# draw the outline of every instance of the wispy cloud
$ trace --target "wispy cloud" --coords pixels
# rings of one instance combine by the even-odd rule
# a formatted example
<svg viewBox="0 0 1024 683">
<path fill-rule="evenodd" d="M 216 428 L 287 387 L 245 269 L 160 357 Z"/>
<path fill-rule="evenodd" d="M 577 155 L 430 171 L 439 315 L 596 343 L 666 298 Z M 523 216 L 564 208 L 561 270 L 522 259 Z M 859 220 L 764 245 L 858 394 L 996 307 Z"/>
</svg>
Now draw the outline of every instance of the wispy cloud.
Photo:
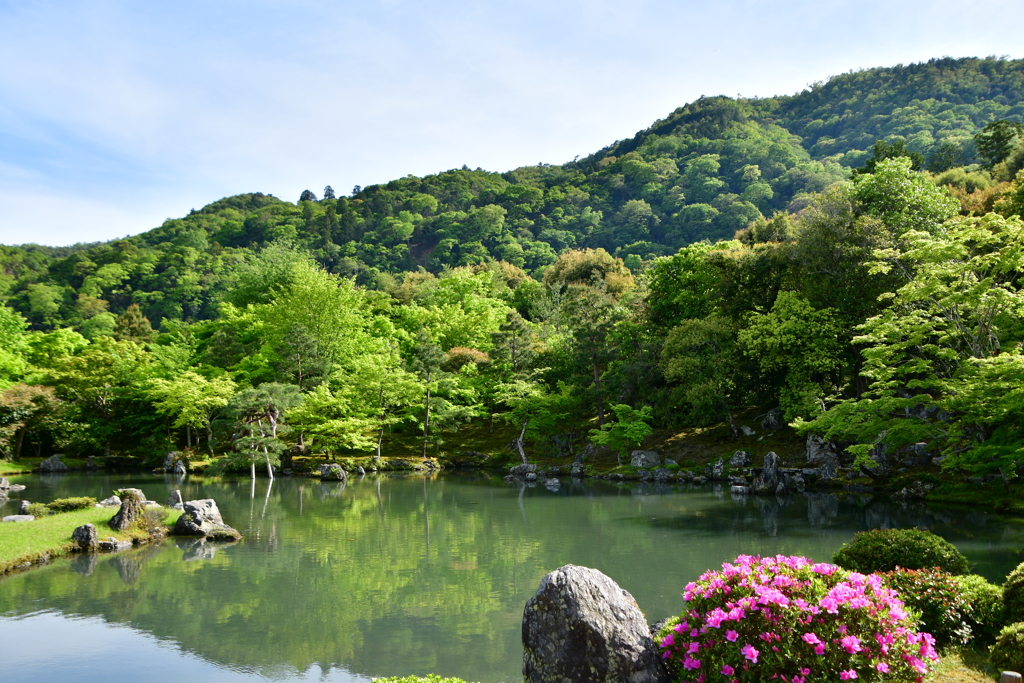
<svg viewBox="0 0 1024 683">
<path fill-rule="evenodd" d="M 227 194 L 261 190 L 293 200 L 304 187 L 318 191 L 328 182 L 338 190 L 466 165 L 499 171 L 541 161 L 560 163 L 629 135 L 700 94 L 767 95 L 795 92 L 809 83 L 854 68 L 923 60 L 932 57 L 1015 53 L 1024 10 L 1018 3 L 996 0 L 979 12 L 945 1 L 820 0 L 816 2 L 639 0 L 629 3 L 600 0 L 508 0 L 501 2 L 379 0 L 375 2 L 242 2 L 147 4 L 123 2 L 45 2 L 0 4 L 0 242 L 64 243 L 109 238 L 143 230 Z"/>
</svg>

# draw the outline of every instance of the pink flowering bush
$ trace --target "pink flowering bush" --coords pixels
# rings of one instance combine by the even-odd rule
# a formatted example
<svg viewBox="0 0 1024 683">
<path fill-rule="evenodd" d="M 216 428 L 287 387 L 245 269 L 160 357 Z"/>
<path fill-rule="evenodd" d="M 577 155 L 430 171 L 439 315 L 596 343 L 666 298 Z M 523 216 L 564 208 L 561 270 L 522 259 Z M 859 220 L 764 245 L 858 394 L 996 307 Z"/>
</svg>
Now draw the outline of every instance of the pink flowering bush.
<svg viewBox="0 0 1024 683">
<path fill-rule="evenodd" d="M 894 591 L 885 586 L 880 576 L 847 572 L 832 564 L 816 564 L 805 558 L 781 556 L 770 558 L 741 556 L 732 564 L 724 564 L 722 571 L 710 571 L 686 586 L 684 613 L 661 631 L 658 638 L 663 655 L 681 683 L 780 681 L 784 683 L 804 683 L 854 680 L 906 682 L 922 680 L 937 659 L 932 635 L 914 632 L 914 623 Z"/>
</svg>

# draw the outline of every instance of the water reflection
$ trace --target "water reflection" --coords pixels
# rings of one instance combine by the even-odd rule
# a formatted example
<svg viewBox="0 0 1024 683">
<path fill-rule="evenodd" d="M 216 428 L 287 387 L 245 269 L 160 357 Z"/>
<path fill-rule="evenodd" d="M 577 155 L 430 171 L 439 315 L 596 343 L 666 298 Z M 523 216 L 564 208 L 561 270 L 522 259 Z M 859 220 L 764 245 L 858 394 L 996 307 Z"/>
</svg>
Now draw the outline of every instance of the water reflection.
<svg viewBox="0 0 1024 683">
<path fill-rule="evenodd" d="M 175 645 L 194 667 L 196 661 L 278 679 L 301 679 L 313 670 L 377 676 L 433 672 L 481 681 L 520 680 L 520 625 L 523 606 L 545 573 L 568 562 L 600 568 L 631 592 L 652 621 L 680 610 L 682 587 L 700 573 L 742 553 L 790 553 L 825 560 L 856 531 L 869 528 L 918 526 L 932 529 L 959 545 L 982 574 L 998 579 L 1017 563 L 1017 549 L 1024 545 L 1020 530 L 981 513 L 827 492 L 777 497 L 740 496 L 721 486 L 694 487 L 655 482 L 632 484 L 562 478 L 558 487 L 505 482 L 480 472 L 466 477 L 353 477 L 347 482 L 322 483 L 303 479 L 216 481 L 193 478 L 95 473 L 68 476 L 56 482 L 26 477 L 34 500 L 103 493 L 125 486 L 140 487 L 151 500 L 164 500 L 170 491 L 180 488 L 185 499 L 215 498 L 227 523 L 243 530 L 245 540 L 229 546 L 182 538 L 115 556 L 85 555 L 0 581 L 0 643 L 12 619 L 42 608 L 89 619 L 81 629 L 104 629 L 104 623 L 124 625 Z"/>
</svg>

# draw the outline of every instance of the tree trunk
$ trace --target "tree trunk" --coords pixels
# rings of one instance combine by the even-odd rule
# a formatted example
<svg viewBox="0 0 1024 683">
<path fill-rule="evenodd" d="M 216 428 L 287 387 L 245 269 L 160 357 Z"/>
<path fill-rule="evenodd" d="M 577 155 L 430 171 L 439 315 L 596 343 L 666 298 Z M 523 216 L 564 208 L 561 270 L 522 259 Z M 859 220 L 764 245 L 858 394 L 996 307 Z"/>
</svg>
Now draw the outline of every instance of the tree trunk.
<svg viewBox="0 0 1024 683">
<path fill-rule="evenodd" d="M 423 433 L 422 456 L 425 460 L 427 456 L 427 443 L 429 432 L 430 404 L 430 398 L 429 375 L 428 378 L 428 383 L 426 396 L 424 428 Z"/>
<path fill-rule="evenodd" d="M 20 460 L 25 434 L 27 430 L 25 427 L 18 431 L 18 435 L 13 455 L 15 460 Z"/>
<path fill-rule="evenodd" d="M 212 429 L 212 422 L 208 421 L 206 426 L 207 436 L 207 446 L 211 456 L 214 454 L 212 443 L 213 432 Z"/>
<path fill-rule="evenodd" d="M 186 424 L 186 440 L 187 448 L 191 450 L 192 444 L 191 430 L 190 426 Z"/>
<path fill-rule="evenodd" d="M 593 363 L 593 368 L 594 382 L 597 398 L 597 406 L 599 422 L 599 426 L 603 427 L 605 423 L 604 409 L 603 404 L 603 398 L 601 392 L 601 385 L 599 369 L 596 360 Z"/>
<path fill-rule="evenodd" d="M 269 454 L 267 449 L 268 448 L 264 447 L 264 455 L 266 463 L 268 475 L 271 481 L 274 479 L 273 469 L 269 458 Z"/>
<path fill-rule="evenodd" d="M 251 459 L 250 466 L 251 464 L 251 478 L 254 485 L 255 479 L 255 459 Z"/>
<path fill-rule="evenodd" d="M 733 438 L 738 438 L 740 434 L 739 430 L 734 420 L 731 410 L 727 406 L 725 410 L 727 418 L 731 431 Z"/>
<path fill-rule="evenodd" d="M 122 502 L 121 507 L 109 523 L 110 528 L 116 531 L 123 531 L 132 525 L 141 518 L 144 511 L 143 503 L 144 499 L 143 493 L 138 489 L 130 488 L 120 491 L 120 497 Z"/>
<path fill-rule="evenodd" d="M 528 464 L 527 456 L 526 456 L 524 448 L 524 439 L 526 430 L 529 422 L 529 417 L 524 422 L 519 436 L 515 442 L 523 464 Z"/>
<path fill-rule="evenodd" d="M 380 428 L 377 442 L 376 447 L 376 457 L 379 458 L 381 457 L 381 448 L 383 436 L 385 429 L 383 422 Z"/>
</svg>

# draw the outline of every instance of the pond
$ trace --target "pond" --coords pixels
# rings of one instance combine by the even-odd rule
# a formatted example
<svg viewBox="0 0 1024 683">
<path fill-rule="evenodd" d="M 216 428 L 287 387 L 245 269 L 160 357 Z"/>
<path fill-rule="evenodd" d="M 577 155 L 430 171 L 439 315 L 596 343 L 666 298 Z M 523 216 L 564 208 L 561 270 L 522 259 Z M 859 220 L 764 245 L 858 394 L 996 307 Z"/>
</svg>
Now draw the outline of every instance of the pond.
<svg viewBox="0 0 1024 683">
<path fill-rule="evenodd" d="M 976 572 L 998 581 L 1021 560 L 1024 529 L 979 512 L 920 505 L 903 505 L 870 496 L 810 494 L 785 498 L 735 498 L 721 488 L 563 481 L 558 491 L 507 483 L 486 474 L 424 477 L 368 476 L 341 484 L 299 479 L 221 481 L 172 478 L 154 475 L 98 473 L 15 477 L 29 487 L 21 496 L 38 502 L 73 495 L 108 496 L 115 487 L 135 486 L 160 503 L 177 487 L 187 499 L 216 498 L 225 520 L 246 534 L 239 544 L 211 547 L 178 538 L 118 555 L 77 556 L 0 580 L 0 648 L 6 672 L 31 673 L 32 681 L 98 681 L 127 672 L 150 683 L 190 680 L 217 681 L 285 680 L 366 681 L 369 677 L 434 673 L 490 683 L 521 680 L 520 626 L 523 607 L 547 572 L 567 563 L 596 567 L 631 592 L 651 622 L 680 611 L 684 583 L 740 554 L 800 554 L 824 561 L 859 529 L 920 526 L 947 537 L 969 557 Z M 11 515 L 15 500 L 0 509 Z"/>
</svg>

